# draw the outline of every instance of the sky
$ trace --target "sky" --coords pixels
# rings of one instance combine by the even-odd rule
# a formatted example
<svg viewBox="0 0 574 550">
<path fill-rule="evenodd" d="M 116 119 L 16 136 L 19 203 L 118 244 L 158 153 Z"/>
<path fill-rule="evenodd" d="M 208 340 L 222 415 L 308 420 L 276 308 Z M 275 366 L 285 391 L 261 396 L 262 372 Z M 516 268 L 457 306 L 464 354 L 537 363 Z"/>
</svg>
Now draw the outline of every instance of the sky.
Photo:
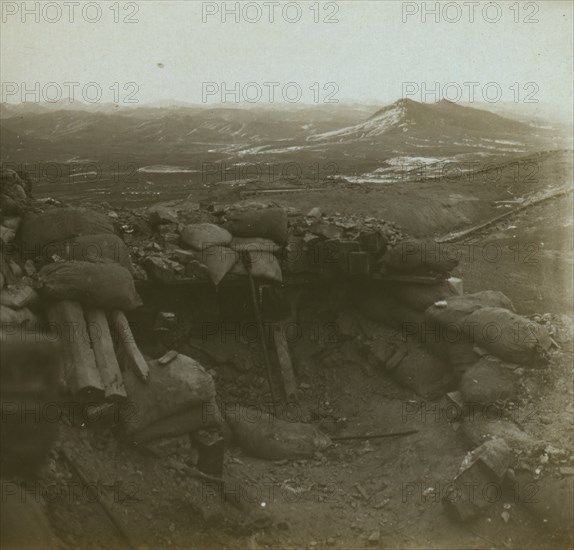
<svg viewBox="0 0 574 550">
<path fill-rule="evenodd" d="M 572 105 L 573 35 L 573 5 L 572 1 L 418 2 L 353 0 L 333 2 L 220 2 L 152 0 L 129 2 L 13 2 L 2 0 L 1 59 L 2 101 L 12 102 L 73 98 L 90 102 L 145 103 L 170 100 L 197 103 L 327 103 L 335 101 L 388 102 L 402 97 L 430 101 L 444 98 L 459 101 L 504 101 L 518 103 L 537 101 L 554 106 Z"/>
</svg>

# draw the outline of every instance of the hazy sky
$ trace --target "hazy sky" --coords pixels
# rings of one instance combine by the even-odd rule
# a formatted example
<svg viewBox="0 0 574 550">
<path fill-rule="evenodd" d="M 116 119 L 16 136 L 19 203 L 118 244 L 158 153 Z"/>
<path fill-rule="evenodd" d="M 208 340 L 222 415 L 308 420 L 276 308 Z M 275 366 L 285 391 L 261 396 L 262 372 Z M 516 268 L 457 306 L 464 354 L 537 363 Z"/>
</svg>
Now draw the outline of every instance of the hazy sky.
<svg viewBox="0 0 574 550">
<path fill-rule="evenodd" d="M 240 95 L 226 95 L 227 103 L 248 99 L 269 102 L 273 88 L 275 102 L 289 99 L 309 103 L 331 99 L 392 101 L 404 95 L 403 83 L 412 82 L 409 97 L 416 100 L 441 98 L 432 93 L 423 98 L 420 91 L 424 82 L 432 90 L 437 82 L 450 99 L 469 100 L 470 86 L 463 83 L 475 82 L 475 99 L 482 100 L 485 93 L 494 100 L 501 91 L 503 100 L 521 102 L 528 98 L 551 104 L 572 104 L 573 28 L 573 4 L 570 0 L 529 2 L 498 1 L 485 8 L 485 2 L 440 2 L 438 15 L 423 12 L 433 9 L 438 2 L 365 1 L 305 2 L 248 2 L 157 1 L 149 0 L 133 2 L 83 2 L 74 8 L 73 22 L 65 2 L 2 2 L 1 62 L 2 100 L 20 101 L 23 82 L 32 90 L 40 82 L 42 99 L 56 99 L 59 87 L 67 97 L 65 82 L 79 83 L 74 96 L 82 99 L 82 88 L 91 81 L 97 84 L 85 90 L 92 99 L 100 87 L 102 102 L 124 101 L 130 97 L 140 103 L 171 99 L 199 103 L 207 97 L 211 103 L 222 101 L 222 82 L 231 91 L 240 82 Z M 206 82 L 211 82 L 208 96 L 201 96 Z M 232 11 L 239 5 L 239 23 Z M 23 6 L 31 10 L 22 21 Z M 39 4 L 38 23 L 34 11 L 35 4 Z M 230 13 L 222 20 L 225 7 Z M 273 9 L 274 22 L 268 22 Z M 35 100 L 31 92 L 26 100 Z"/>
</svg>

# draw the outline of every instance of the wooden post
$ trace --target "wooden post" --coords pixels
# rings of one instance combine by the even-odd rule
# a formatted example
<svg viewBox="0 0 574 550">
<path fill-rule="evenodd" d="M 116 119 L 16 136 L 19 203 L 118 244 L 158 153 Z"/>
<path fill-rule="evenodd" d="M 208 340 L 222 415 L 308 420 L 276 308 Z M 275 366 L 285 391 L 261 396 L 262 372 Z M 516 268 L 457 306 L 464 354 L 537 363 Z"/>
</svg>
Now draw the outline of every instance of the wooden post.
<svg viewBox="0 0 574 550">
<path fill-rule="evenodd" d="M 287 342 L 286 340 L 283 323 L 272 323 L 274 341 L 280 366 L 281 373 L 285 394 L 287 400 L 297 400 L 297 382 L 293 370 Z"/>
<path fill-rule="evenodd" d="M 102 398 L 104 394 L 104 386 L 98 369 L 93 351 L 89 343 L 87 329 L 82 308 L 78 303 L 69 301 L 61 301 L 49 305 L 47 309 L 47 315 L 50 322 L 53 326 L 53 332 L 58 335 L 61 345 L 63 366 L 67 384 L 73 395 L 92 400 Z"/>
<path fill-rule="evenodd" d="M 128 367 L 134 371 L 142 381 L 146 382 L 149 377 L 149 368 L 146 361 L 137 347 L 136 343 L 125 314 L 121 311 L 117 310 L 110 313 L 115 336 L 117 337 L 118 353 L 121 360 L 125 361 Z"/>
<path fill-rule="evenodd" d="M 119 365 L 115 354 L 114 347 L 106 315 L 104 311 L 95 309 L 87 309 L 85 313 L 88 326 L 88 331 L 97 366 L 101 376 L 104 386 L 106 399 L 112 401 L 120 401 L 126 399 L 127 395 Z"/>
</svg>

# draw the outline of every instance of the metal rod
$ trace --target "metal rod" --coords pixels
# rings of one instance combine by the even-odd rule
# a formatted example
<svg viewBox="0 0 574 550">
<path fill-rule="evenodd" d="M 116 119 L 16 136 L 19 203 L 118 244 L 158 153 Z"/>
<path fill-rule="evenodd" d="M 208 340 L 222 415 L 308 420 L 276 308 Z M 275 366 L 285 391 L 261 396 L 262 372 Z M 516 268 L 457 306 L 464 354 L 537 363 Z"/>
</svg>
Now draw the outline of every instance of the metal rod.
<svg viewBox="0 0 574 550">
<path fill-rule="evenodd" d="M 417 430 L 410 430 L 408 431 L 394 432 L 390 433 L 369 435 L 363 435 L 341 436 L 337 436 L 329 438 L 334 441 L 357 440 L 366 440 L 371 439 L 384 438 L 396 436 L 405 436 L 420 432 Z"/>
</svg>

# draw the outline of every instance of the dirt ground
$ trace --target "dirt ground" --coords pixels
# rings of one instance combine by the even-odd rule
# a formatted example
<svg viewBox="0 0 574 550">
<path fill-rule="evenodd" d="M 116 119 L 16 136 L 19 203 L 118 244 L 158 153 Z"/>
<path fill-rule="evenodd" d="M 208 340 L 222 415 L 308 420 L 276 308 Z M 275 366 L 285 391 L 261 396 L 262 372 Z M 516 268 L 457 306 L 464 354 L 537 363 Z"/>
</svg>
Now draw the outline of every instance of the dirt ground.
<svg viewBox="0 0 574 550">
<path fill-rule="evenodd" d="M 224 495 L 213 482 L 194 478 L 190 469 L 198 455 L 186 437 L 158 442 L 146 449 L 127 446 L 116 437 L 114 426 L 71 425 L 63 421 L 59 441 L 36 486 L 62 548 L 129 548 L 59 453 L 64 447 L 75 457 L 128 532 L 132 546 L 140 548 L 267 548 L 510 549 L 550 549 L 571 547 L 571 541 L 558 535 L 524 506 L 523 498 L 499 497 L 478 520 L 464 525 L 450 519 L 439 499 L 459 468 L 469 448 L 458 421 L 448 418 L 449 400 L 426 401 L 396 384 L 341 336 L 338 320 L 353 308 L 341 299 L 337 289 L 322 288 L 304 295 L 300 312 L 302 336 L 290 346 L 300 391 L 300 405 L 288 409 L 300 420 L 313 421 L 332 436 L 367 434 L 417 429 L 417 433 L 403 437 L 341 441 L 309 460 L 268 461 L 252 458 L 231 443 L 225 456 L 225 473 L 231 480 Z M 572 240 L 571 197 L 531 208 L 463 241 L 479 250 L 472 260 L 463 256 L 456 274 L 463 278 L 466 292 L 495 288 L 508 294 L 519 313 L 571 313 L 571 293 L 564 295 L 572 280 Z M 572 349 L 557 350 L 546 368 L 526 370 L 521 388 L 522 428 L 541 441 L 566 452 L 558 459 L 540 463 L 539 483 L 571 476 L 558 472 L 573 465 L 573 389 Z M 273 197 L 278 203 L 310 208 L 321 203 L 326 210 L 351 210 L 362 204 L 365 211 L 407 225 L 418 205 L 426 204 L 425 217 L 405 229 L 415 234 L 442 234 L 494 213 L 494 205 L 472 200 L 472 187 L 433 203 L 430 183 L 413 196 L 407 191 L 359 191 L 350 197 L 348 190 L 330 193 L 328 197 Z M 230 343 L 212 342 L 217 360 L 197 356 L 214 375 L 223 405 L 239 402 L 249 405 L 269 402 L 260 347 L 237 336 Z M 483 257 L 484 243 L 496 243 L 486 252 L 503 251 L 495 262 Z M 183 299 L 178 318 L 186 326 L 186 308 Z M 193 350 L 180 339 L 180 352 L 192 354 Z"/>
</svg>

